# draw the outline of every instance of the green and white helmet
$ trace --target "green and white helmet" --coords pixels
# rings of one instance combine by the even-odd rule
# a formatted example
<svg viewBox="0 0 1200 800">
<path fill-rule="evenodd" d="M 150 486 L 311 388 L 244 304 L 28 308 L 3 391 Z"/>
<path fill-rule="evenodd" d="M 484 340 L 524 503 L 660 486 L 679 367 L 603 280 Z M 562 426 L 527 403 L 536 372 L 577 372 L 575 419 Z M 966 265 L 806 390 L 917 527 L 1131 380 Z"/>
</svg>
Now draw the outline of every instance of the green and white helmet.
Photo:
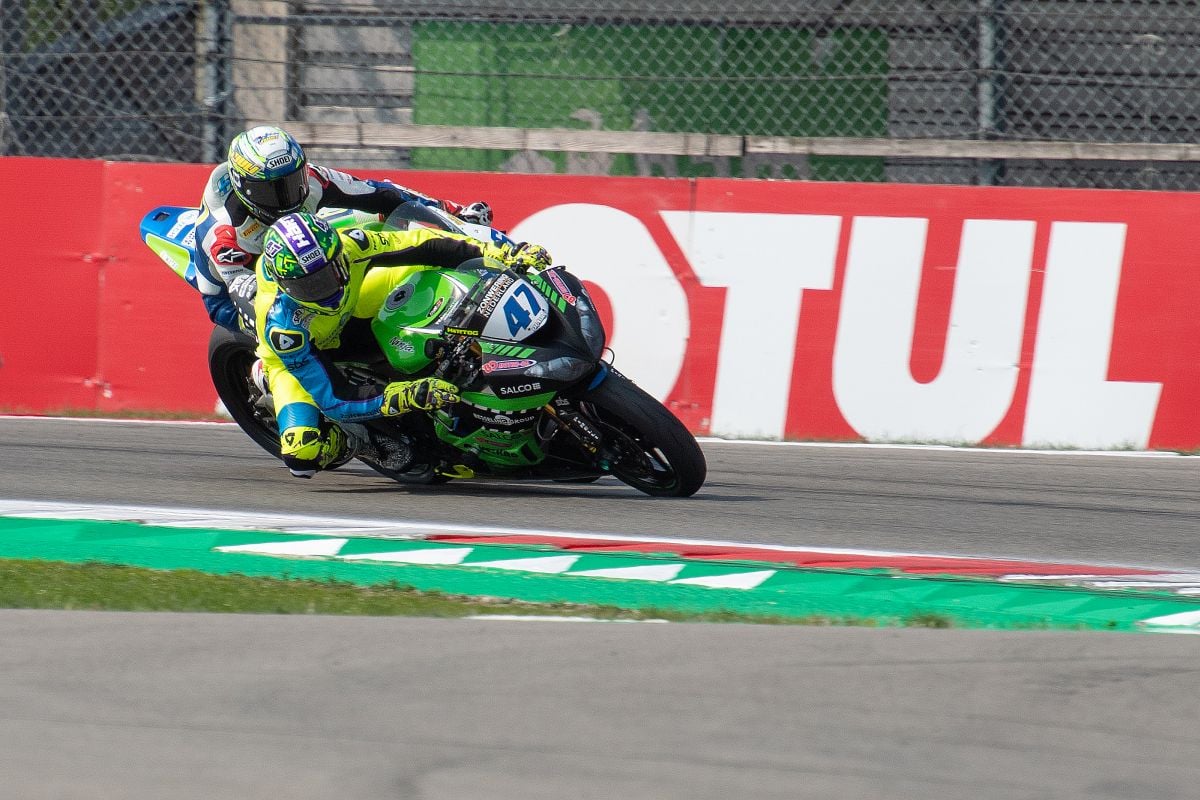
<svg viewBox="0 0 1200 800">
<path fill-rule="evenodd" d="M 267 274 L 277 282 L 281 291 L 303 306 L 319 313 L 331 314 L 340 312 L 347 296 L 346 288 L 349 282 L 349 272 L 339 235 L 325 221 L 307 212 L 284 215 L 269 228 L 263 239 L 262 263 Z"/>
<path fill-rule="evenodd" d="M 269 223 L 283 215 L 300 209 L 308 195 L 309 189 L 305 155 L 299 144 L 290 134 L 275 126 L 258 126 L 236 136 L 231 143 L 228 154 L 229 172 L 234 193 L 254 216 Z"/>
</svg>

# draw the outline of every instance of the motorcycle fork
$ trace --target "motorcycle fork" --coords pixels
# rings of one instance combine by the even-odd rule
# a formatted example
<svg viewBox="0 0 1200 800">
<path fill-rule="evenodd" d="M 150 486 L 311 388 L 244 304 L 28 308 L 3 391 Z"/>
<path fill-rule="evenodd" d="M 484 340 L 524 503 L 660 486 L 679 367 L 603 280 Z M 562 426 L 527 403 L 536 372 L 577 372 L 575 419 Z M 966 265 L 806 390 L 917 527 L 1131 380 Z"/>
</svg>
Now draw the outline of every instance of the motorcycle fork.
<svg viewBox="0 0 1200 800">
<path fill-rule="evenodd" d="M 543 409 L 574 437 L 583 450 L 592 456 L 601 455 L 600 451 L 603 444 L 603 437 L 599 430 L 587 420 L 577 411 L 572 408 L 569 401 L 564 398 L 556 398 L 554 402 L 546 404 Z"/>
</svg>

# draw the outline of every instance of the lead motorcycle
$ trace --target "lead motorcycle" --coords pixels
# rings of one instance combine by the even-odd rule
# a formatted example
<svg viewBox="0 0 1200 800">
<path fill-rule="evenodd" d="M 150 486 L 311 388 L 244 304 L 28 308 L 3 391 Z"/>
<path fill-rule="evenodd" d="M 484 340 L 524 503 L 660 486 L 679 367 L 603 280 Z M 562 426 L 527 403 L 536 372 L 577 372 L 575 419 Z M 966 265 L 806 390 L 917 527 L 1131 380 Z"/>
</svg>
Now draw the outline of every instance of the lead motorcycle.
<svg viewBox="0 0 1200 800">
<path fill-rule="evenodd" d="M 457 268 L 419 271 L 392 290 L 370 327 L 377 349 L 336 364 L 349 386 L 377 387 L 392 381 L 434 376 L 459 385 L 462 401 L 447 408 L 364 422 L 373 440 L 388 439 L 408 447 L 417 455 L 402 472 L 364 461 L 376 471 L 402 483 L 429 484 L 446 482 L 448 465 L 463 465 L 480 476 L 590 482 L 609 474 L 648 495 L 682 497 L 693 495 L 706 479 L 706 459 L 692 435 L 668 409 L 605 361 L 606 332 L 582 282 L 560 265 L 532 275 L 518 273 L 497 262 L 476 259 Z M 255 338 L 216 326 L 210 338 L 208 358 L 213 385 L 230 416 L 261 447 L 278 458 L 281 454 L 273 402 L 250 373 L 257 359 Z M 176 273 L 196 289 L 193 255 L 197 209 L 164 205 L 147 213 L 140 225 L 142 240 Z M 319 212 L 334 228 L 350 226 L 401 230 L 421 225 L 511 244 L 502 231 L 462 222 L 436 209 L 407 202 L 382 223 L 376 216 L 341 209 Z"/>
</svg>

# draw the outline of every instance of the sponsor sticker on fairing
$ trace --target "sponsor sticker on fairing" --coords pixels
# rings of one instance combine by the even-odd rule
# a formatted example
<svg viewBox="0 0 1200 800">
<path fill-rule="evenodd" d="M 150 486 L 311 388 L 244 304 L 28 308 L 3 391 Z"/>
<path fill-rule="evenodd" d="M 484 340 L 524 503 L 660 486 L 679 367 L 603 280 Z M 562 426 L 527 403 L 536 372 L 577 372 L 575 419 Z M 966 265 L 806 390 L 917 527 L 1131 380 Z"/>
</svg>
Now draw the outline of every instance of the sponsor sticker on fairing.
<svg viewBox="0 0 1200 800">
<path fill-rule="evenodd" d="M 549 306 L 543 296 L 525 281 L 515 281 L 499 299 L 494 312 L 488 319 L 483 331 L 483 335 L 490 338 L 520 341 L 531 335 L 544 325 L 549 316 Z"/>
<path fill-rule="evenodd" d="M 487 292 L 478 307 L 478 312 L 485 317 L 490 316 L 504 293 L 515 280 L 509 275 L 502 275 Z"/>
<path fill-rule="evenodd" d="M 563 298 L 569 305 L 574 306 L 577 300 L 576 296 L 571 292 L 556 270 L 548 270 L 543 273 L 554 286 Z"/>
<path fill-rule="evenodd" d="M 482 367 L 482 370 L 486 375 L 496 371 L 506 371 L 523 369 L 532 366 L 538 362 L 530 359 L 516 359 L 514 360 L 498 360 L 485 362 Z"/>
<path fill-rule="evenodd" d="M 408 354 L 411 354 L 415 352 L 415 348 L 413 344 L 399 337 L 392 337 L 389 341 L 389 346 L 396 351 Z"/>
<path fill-rule="evenodd" d="M 499 391 L 501 395 L 515 395 L 531 393 L 541 390 L 542 386 L 540 382 L 535 381 L 528 383 L 511 386 L 500 387 Z"/>
<path fill-rule="evenodd" d="M 194 225 L 198 213 L 198 209 L 189 209 L 179 215 L 176 221 L 165 237 L 174 241 L 188 225 Z"/>
<path fill-rule="evenodd" d="M 535 420 L 537 416 L 536 414 L 523 414 L 516 416 L 512 415 L 512 412 L 499 412 L 494 414 L 477 411 L 472 411 L 471 416 L 485 425 L 490 426 L 497 426 L 510 427 L 526 424 Z"/>
</svg>

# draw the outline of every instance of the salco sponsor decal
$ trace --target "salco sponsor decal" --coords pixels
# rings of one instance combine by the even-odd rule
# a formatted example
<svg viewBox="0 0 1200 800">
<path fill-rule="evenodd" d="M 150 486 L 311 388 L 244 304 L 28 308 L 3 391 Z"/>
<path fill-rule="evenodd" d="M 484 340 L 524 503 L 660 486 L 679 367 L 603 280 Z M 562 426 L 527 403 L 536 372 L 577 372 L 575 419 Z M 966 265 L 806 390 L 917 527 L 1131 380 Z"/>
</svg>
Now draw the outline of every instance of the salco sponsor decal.
<svg viewBox="0 0 1200 800">
<path fill-rule="evenodd" d="M 526 394 L 536 392 L 542 390 L 542 384 L 537 381 L 513 386 L 503 386 L 499 388 L 499 394 L 505 396 Z"/>
<path fill-rule="evenodd" d="M 530 359 L 520 359 L 518 360 L 504 360 L 488 361 L 483 364 L 482 370 L 486 375 L 496 371 L 519 370 L 532 366 L 538 362 Z"/>
</svg>

